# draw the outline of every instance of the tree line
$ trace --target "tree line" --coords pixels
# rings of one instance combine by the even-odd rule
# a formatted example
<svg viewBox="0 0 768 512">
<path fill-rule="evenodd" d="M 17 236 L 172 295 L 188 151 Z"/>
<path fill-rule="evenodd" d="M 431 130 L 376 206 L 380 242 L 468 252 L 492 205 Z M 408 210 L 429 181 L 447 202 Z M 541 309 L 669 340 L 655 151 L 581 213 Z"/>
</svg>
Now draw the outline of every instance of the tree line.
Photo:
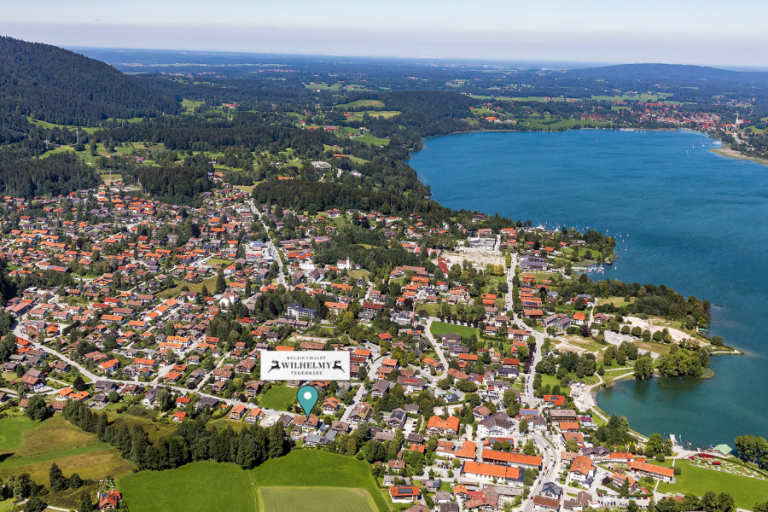
<svg viewBox="0 0 768 512">
<path fill-rule="evenodd" d="M 206 460 L 236 463 L 244 469 L 250 469 L 269 459 L 280 457 L 290 452 L 290 441 L 286 439 L 283 423 L 279 422 L 266 430 L 258 425 L 246 426 L 238 433 L 230 427 L 219 429 L 213 425 L 205 425 L 208 419 L 204 414 L 192 421 L 183 421 L 171 436 L 161 438 L 155 443 L 151 443 L 146 432 L 138 425 L 129 428 L 125 422 L 109 423 L 106 413 L 94 412 L 82 402 L 69 401 L 63 411 L 64 419 L 85 431 L 97 435 L 102 442 L 107 442 L 119 450 L 122 457 L 133 462 L 139 470 L 157 470 L 172 469 L 188 463 Z"/>
</svg>

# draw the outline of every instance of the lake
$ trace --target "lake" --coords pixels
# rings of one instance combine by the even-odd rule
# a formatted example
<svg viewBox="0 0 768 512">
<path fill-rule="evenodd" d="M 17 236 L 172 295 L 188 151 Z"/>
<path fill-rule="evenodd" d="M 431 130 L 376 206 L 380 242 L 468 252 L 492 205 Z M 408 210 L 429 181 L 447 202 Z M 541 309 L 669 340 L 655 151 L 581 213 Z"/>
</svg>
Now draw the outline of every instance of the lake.
<svg viewBox="0 0 768 512">
<path fill-rule="evenodd" d="M 714 379 L 659 378 L 644 382 L 627 381 L 599 394 L 598 405 L 608 413 L 627 416 L 633 429 L 643 433 L 675 434 L 700 447 L 722 443 L 733 445 L 735 436 L 746 433 L 768 437 L 768 383 L 764 321 L 768 321 L 768 269 L 764 261 L 768 252 L 768 167 L 748 161 L 725 158 L 710 151 L 714 140 L 696 132 L 625 132 L 601 130 L 580 130 L 557 133 L 468 133 L 428 139 L 410 162 L 423 182 L 431 186 L 433 198 L 448 208 L 475 210 L 553 227 L 575 227 L 581 231 L 594 228 L 617 238 L 616 252 L 620 259 L 602 275 L 592 274 L 592 278 L 616 278 L 624 281 L 667 285 L 685 296 L 692 295 L 715 304 L 710 333 L 722 336 L 726 344 L 743 350 L 747 355 L 713 357 Z"/>
</svg>

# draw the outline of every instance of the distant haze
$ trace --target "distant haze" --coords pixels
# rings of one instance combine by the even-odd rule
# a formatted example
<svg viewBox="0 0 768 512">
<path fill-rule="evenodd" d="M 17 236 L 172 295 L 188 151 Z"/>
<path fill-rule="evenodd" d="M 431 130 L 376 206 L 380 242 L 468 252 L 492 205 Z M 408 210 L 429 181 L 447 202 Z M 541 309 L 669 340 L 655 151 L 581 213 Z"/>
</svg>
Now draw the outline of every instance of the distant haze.
<svg viewBox="0 0 768 512">
<path fill-rule="evenodd" d="M 63 46 L 340 55 L 480 59 L 527 61 L 554 61 L 619 63 L 634 62 L 658 62 L 736 67 L 768 67 L 768 34 L 763 26 L 768 17 L 768 2 L 733 0 L 727 3 L 704 0 L 648 0 L 641 3 L 600 0 L 551 0 L 547 2 L 528 0 L 483 0 L 472 2 L 449 0 L 392 0 L 385 2 L 334 0 L 315 1 L 287 0 L 280 2 L 234 0 L 214 2 L 198 0 L 134 0 L 128 4 L 79 0 L 29 0 L 4 3 L 0 34 Z"/>
</svg>

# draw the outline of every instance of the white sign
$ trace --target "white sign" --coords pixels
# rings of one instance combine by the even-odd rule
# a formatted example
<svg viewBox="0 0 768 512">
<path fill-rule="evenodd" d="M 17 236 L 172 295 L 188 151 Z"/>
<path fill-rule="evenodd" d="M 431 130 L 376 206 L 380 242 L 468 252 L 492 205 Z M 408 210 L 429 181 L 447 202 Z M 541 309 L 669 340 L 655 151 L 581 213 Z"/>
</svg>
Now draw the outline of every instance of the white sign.
<svg viewBox="0 0 768 512">
<path fill-rule="evenodd" d="M 350 353 L 346 351 L 318 351 L 282 352 L 261 350 L 260 355 L 261 365 L 261 381 L 301 380 L 329 380 L 346 381 L 350 380 Z"/>
</svg>

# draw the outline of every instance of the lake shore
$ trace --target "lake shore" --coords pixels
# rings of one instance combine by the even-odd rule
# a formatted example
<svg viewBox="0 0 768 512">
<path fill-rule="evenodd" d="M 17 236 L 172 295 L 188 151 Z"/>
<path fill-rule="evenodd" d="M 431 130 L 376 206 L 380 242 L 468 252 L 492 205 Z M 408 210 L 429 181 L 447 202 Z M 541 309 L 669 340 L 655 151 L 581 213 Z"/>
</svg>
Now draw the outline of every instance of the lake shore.
<svg viewBox="0 0 768 512">
<path fill-rule="evenodd" d="M 713 148 L 708 151 L 710 151 L 721 156 L 741 160 L 747 160 L 752 161 L 759 164 L 768 166 L 768 159 L 747 156 L 739 152 L 734 150 L 729 147 L 722 146 L 718 148 Z"/>
<path fill-rule="evenodd" d="M 535 224 L 562 226 L 625 234 L 617 242 L 616 253 L 622 259 L 598 278 L 613 278 L 629 283 L 663 283 L 679 291 L 707 298 L 725 306 L 714 310 L 710 329 L 745 357 L 711 357 L 712 378 L 656 378 L 641 382 L 630 378 L 585 399 L 596 402 L 607 413 L 627 416 L 633 429 L 646 433 L 671 431 L 698 445 L 731 443 L 738 434 L 764 432 L 768 425 L 763 412 L 768 405 L 768 396 L 761 356 L 765 355 L 760 324 L 757 320 L 766 309 L 760 293 L 767 285 L 759 250 L 768 251 L 768 242 L 754 236 L 754 227 L 768 221 L 768 207 L 761 198 L 768 197 L 768 188 L 761 168 L 738 162 L 745 158 L 720 158 L 703 149 L 720 149 L 710 134 L 692 130 L 642 130 L 644 135 L 599 129 L 559 131 L 557 137 L 535 132 L 485 130 L 424 140 L 424 151 L 414 152 L 410 164 L 424 183 L 430 185 L 434 199 L 447 207 L 488 211 L 514 218 L 523 214 Z M 755 245 L 760 249 L 748 253 L 743 265 L 733 266 L 712 249 L 713 243 Z M 706 411 L 717 410 L 722 421 L 712 422 Z M 755 404 L 747 410 L 739 405 L 747 395 Z"/>
</svg>

